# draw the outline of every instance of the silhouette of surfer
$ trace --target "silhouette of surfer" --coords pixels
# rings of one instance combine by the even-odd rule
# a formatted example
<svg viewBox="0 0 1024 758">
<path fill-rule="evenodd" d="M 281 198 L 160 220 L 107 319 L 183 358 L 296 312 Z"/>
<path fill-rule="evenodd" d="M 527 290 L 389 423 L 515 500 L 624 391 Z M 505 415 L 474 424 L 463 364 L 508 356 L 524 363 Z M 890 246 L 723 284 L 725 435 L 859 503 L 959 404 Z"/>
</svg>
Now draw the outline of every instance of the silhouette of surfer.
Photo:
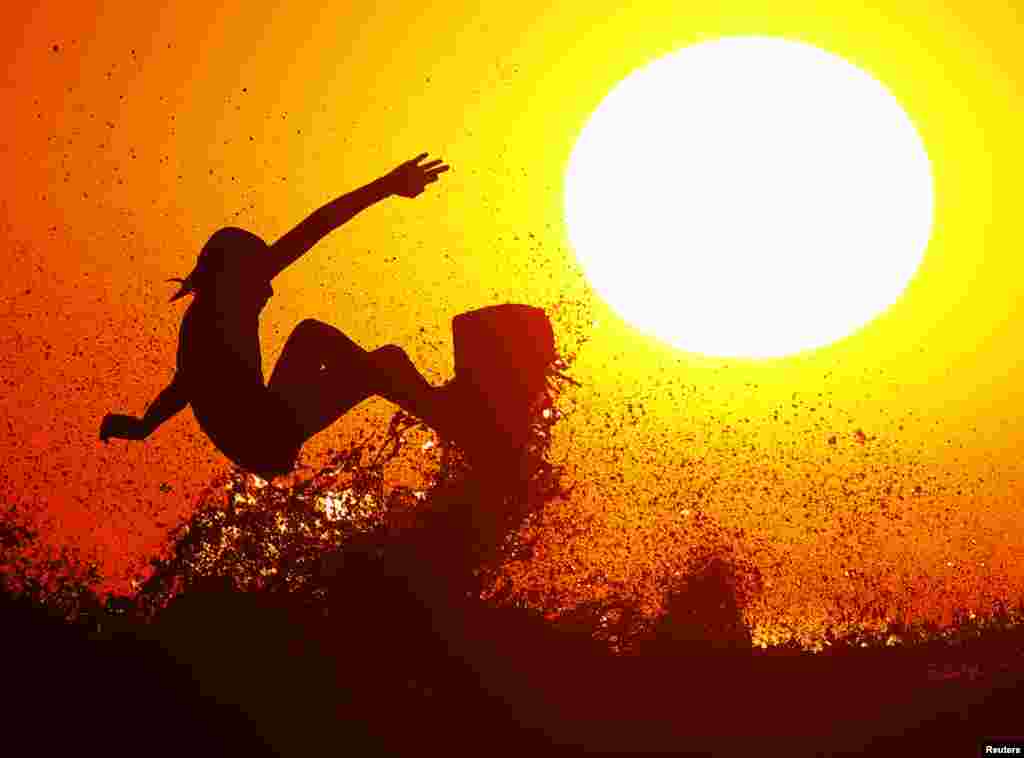
<svg viewBox="0 0 1024 758">
<path fill-rule="evenodd" d="M 199 425 L 219 450 L 244 469 L 269 479 L 292 472 L 303 443 L 373 394 L 388 399 L 466 449 L 499 451 L 497 457 L 523 443 L 528 426 L 525 407 L 543 385 L 543 372 L 556 357 L 550 324 L 541 308 L 511 304 L 492 306 L 455 317 L 456 379 L 440 387 L 431 386 L 400 347 L 390 344 L 368 352 L 330 324 L 310 319 L 302 321 L 291 334 L 265 386 L 258 333 L 258 316 L 273 292 L 271 280 L 325 236 L 362 211 L 392 195 L 415 199 L 449 167 L 439 159 L 424 163 L 425 152 L 374 181 L 319 208 L 271 246 L 242 228 L 220 228 L 203 247 L 194 270 L 185 278 L 171 302 L 191 293 L 195 296 L 184 315 L 180 331 L 176 374 L 140 418 L 108 413 L 101 422 L 100 439 L 106 443 L 110 437 L 142 441 L 160 425 L 190 404 Z"/>
</svg>

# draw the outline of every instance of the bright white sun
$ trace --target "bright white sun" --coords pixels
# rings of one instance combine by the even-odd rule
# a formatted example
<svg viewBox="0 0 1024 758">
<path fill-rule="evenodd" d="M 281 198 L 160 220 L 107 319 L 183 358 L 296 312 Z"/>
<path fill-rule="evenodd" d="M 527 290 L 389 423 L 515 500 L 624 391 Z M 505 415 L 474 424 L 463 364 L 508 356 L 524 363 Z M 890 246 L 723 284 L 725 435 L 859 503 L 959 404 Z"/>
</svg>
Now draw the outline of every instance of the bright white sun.
<svg viewBox="0 0 1024 758">
<path fill-rule="evenodd" d="M 843 59 L 807 44 L 766 37 L 732 37 L 690 46 L 632 73 L 607 95 L 585 126 L 571 154 L 566 175 L 565 201 L 569 238 L 592 285 L 622 317 L 640 329 L 687 351 L 723 356 L 766 357 L 785 355 L 829 344 L 858 329 L 898 300 L 919 265 L 931 235 L 934 198 L 930 165 L 922 141 L 906 113 L 882 84 Z"/>
</svg>

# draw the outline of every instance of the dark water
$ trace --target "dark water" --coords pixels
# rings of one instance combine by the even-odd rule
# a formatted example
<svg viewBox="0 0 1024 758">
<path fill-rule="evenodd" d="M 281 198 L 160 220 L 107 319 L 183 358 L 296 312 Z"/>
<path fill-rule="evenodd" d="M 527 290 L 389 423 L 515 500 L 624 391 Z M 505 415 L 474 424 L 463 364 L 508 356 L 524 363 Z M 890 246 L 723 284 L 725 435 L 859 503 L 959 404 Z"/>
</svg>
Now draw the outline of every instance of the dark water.
<svg viewBox="0 0 1024 758">
<path fill-rule="evenodd" d="M 494 591 L 504 564 L 531 561 L 533 546 L 523 539 L 523 525 L 543 516 L 566 490 L 561 471 L 549 461 L 548 434 L 558 415 L 541 416 L 522 464 L 527 486 L 514 497 L 487 489 L 456 450 L 441 460 L 430 488 L 383 495 L 386 464 L 400 453 L 401 444 L 368 444 L 337 453 L 325 468 L 286 487 L 272 486 L 236 470 L 213 483 L 191 519 L 170 534 L 168 549 L 133 596 L 102 598 L 91 592 L 101 579 L 70 552 L 28 565 L 11 558 L 33 540 L 10 509 L 3 534 L 7 687 L 16 694 L 6 716 L 19 738 L 50 751 L 99 747 L 109 754 L 208 752 L 255 755 L 321 755 L 326 746 L 359 754 L 417 755 L 434 748 L 460 753 L 669 752 L 676 754 L 892 754 L 936 748 L 949 755 L 975 755 L 982 739 L 1020 731 L 1019 692 L 1024 680 L 1024 631 L 1018 611 L 1007 607 L 986 618 L 965 618 L 953 629 L 907 629 L 896 646 L 892 634 L 835 636 L 819 655 L 795 646 L 756 648 L 743 611 L 760 589 L 757 567 L 713 539 L 690 560 L 690 572 L 665 584 L 662 613 L 652 618 L 624 592 L 556 614 L 542 613 L 518 595 Z M 397 416 L 387 439 L 400 440 L 416 423 Z"/>
</svg>

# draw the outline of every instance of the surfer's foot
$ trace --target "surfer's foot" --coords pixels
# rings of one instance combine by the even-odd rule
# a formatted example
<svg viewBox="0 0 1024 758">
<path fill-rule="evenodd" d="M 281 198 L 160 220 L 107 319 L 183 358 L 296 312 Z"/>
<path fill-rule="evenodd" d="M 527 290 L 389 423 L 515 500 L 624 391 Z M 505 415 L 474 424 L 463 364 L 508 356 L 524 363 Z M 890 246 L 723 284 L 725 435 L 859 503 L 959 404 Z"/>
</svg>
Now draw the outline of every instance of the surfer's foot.
<svg viewBox="0 0 1024 758">
<path fill-rule="evenodd" d="M 432 417 L 430 421 L 431 425 L 441 437 L 455 442 L 462 446 L 469 443 L 470 430 L 465 418 L 473 412 L 469 409 L 468 398 L 462 396 L 461 389 L 454 380 L 440 386 L 432 388 Z"/>
<path fill-rule="evenodd" d="M 470 457 L 476 459 L 501 442 L 502 431 L 495 421 L 493 412 L 482 395 L 473 388 L 453 380 L 435 389 L 435 422 L 434 427 L 441 437 L 454 442 Z"/>
<path fill-rule="evenodd" d="M 477 388 L 453 380 L 442 386 L 434 388 L 434 419 L 431 425 L 442 438 L 452 441 L 475 463 L 492 468 L 507 460 L 519 447 L 523 441 L 514 439 L 514 435 L 499 422 L 495 411 Z"/>
</svg>

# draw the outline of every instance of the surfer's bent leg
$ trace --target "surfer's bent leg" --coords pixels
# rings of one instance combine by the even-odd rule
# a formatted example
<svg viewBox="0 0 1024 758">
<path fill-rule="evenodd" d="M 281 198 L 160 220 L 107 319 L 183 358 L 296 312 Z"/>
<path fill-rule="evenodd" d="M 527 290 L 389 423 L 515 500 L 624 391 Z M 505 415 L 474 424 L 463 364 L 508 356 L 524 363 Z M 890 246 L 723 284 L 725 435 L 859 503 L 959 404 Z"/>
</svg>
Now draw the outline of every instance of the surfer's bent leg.
<svg viewBox="0 0 1024 758">
<path fill-rule="evenodd" d="M 368 355 L 372 367 L 372 384 L 374 393 L 381 396 L 431 425 L 436 425 L 436 410 L 437 390 L 419 372 L 407 354 L 401 347 L 389 344 L 377 349 Z"/>
<path fill-rule="evenodd" d="M 400 347 L 389 345 L 371 352 L 364 349 L 335 327 L 313 319 L 301 321 L 290 336 L 268 382 L 268 387 L 294 414 L 306 439 L 328 427 L 343 414 L 372 395 L 380 395 L 411 413 L 429 422 L 433 389 Z"/>
</svg>

